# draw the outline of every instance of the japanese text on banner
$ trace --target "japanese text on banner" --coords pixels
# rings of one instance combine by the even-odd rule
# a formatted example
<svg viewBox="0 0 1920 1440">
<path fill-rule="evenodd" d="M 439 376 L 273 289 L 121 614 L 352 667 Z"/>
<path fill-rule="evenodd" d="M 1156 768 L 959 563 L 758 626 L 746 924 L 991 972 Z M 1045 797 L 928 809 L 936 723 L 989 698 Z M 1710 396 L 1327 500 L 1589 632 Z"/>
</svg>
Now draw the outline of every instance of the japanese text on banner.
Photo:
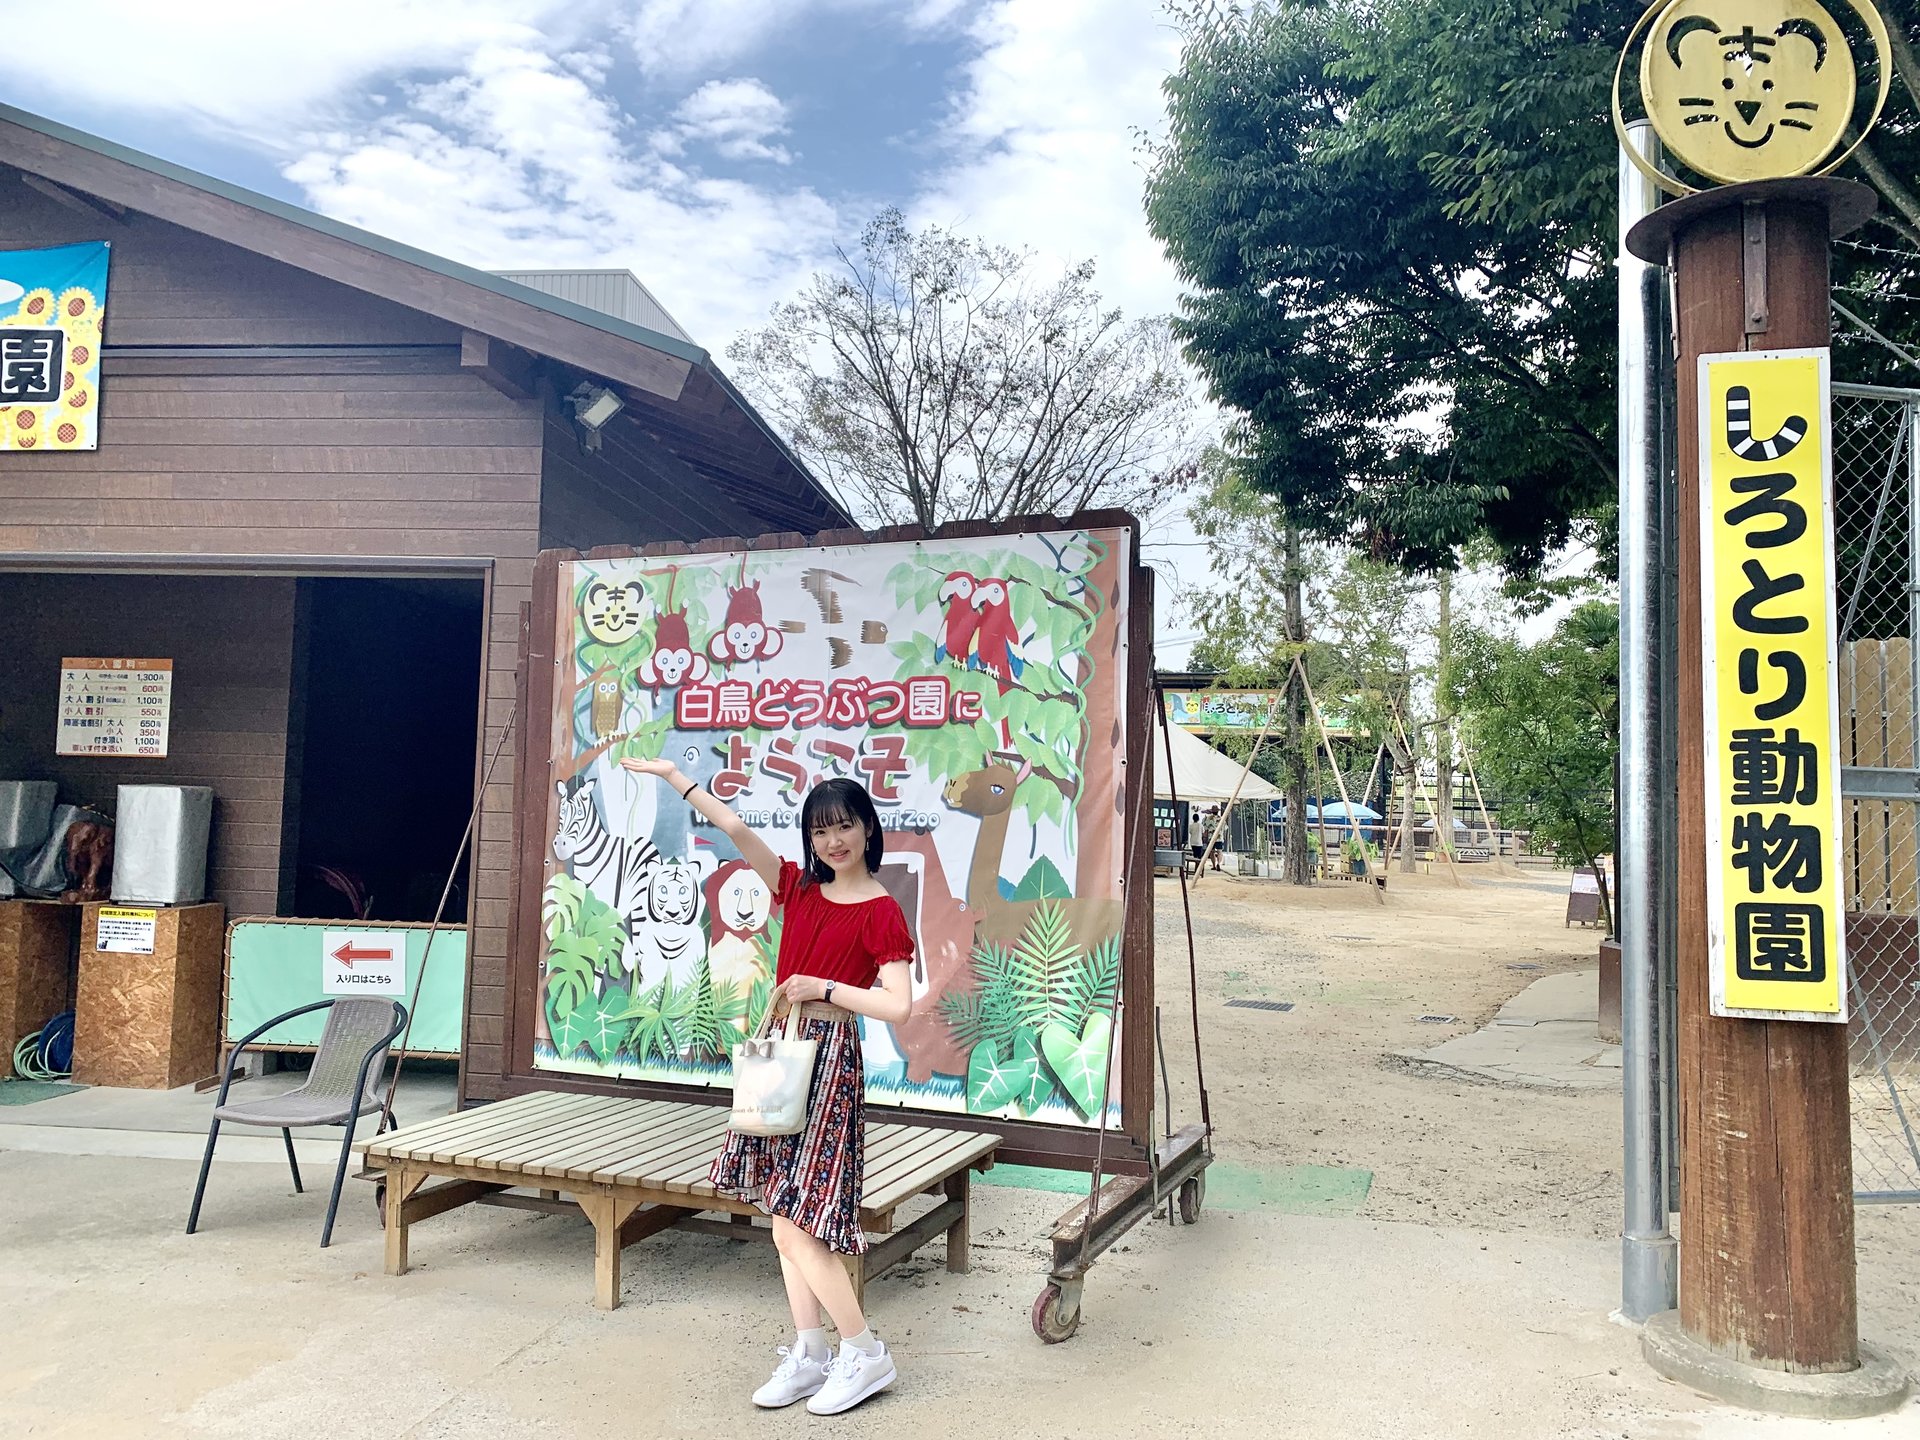
<svg viewBox="0 0 1920 1440">
<path fill-rule="evenodd" d="M 1833 677 L 1833 567 L 1831 554 L 1827 352 L 1819 349 L 1701 356 L 1702 596 L 1710 966 L 1713 1013 L 1778 1015 L 1845 1020 L 1845 964 L 1839 877 L 1839 768 Z"/>
</svg>

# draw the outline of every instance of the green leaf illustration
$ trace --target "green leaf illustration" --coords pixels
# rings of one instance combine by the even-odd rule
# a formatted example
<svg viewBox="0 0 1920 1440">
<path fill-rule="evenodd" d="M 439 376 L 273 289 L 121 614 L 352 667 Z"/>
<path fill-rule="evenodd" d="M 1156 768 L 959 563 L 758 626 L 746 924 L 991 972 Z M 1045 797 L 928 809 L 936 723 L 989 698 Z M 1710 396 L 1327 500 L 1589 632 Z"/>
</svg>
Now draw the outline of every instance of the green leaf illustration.
<svg viewBox="0 0 1920 1440">
<path fill-rule="evenodd" d="M 1071 888 L 1050 858 L 1041 855 L 1027 870 L 1016 889 L 1012 898 L 1016 901 L 1043 899 L 1067 899 L 1072 897 Z"/>
<path fill-rule="evenodd" d="M 1089 1018 L 1084 1031 L 1078 1035 L 1058 1024 L 1048 1025 L 1041 1033 L 1041 1046 L 1048 1067 L 1064 1091 L 1084 1116 L 1093 1117 L 1103 1103 L 1107 1056 L 1113 1023 L 1107 1014 L 1095 1014 Z"/>
<path fill-rule="evenodd" d="M 1023 1113 L 1030 1116 L 1055 1093 L 1055 1081 L 1045 1065 L 1041 1051 L 1041 1040 L 1033 1031 L 1023 1030 L 1015 1036 L 1013 1051 L 1013 1064 L 1023 1077 L 1022 1089 L 1016 1103 Z"/>
<path fill-rule="evenodd" d="M 974 1113 L 995 1113 L 1020 1104 L 1030 1091 L 1041 1062 L 1030 1035 L 1016 1037 L 1015 1056 L 1011 1059 L 1001 1059 L 987 1043 L 976 1046 L 970 1058 L 967 1081 L 968 1110 Z M 1018 1043 L 1024 1037 L 1028 1042 L 1024 1047 Z"/>
</svg>

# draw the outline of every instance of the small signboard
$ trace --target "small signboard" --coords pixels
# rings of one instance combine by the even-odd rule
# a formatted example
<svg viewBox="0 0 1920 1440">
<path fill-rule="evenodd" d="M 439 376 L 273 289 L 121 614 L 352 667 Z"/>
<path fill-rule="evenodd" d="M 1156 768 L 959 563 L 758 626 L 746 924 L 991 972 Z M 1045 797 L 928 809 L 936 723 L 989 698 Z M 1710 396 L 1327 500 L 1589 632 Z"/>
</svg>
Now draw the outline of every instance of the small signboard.
<svg viewBox="0 0 1920 1440">
<path fill-rule="evenodd" d="M 406 994 L 406 935 L 404 931 L 328 930 L 324 932 L 321 957 L 323 993 L 330 995 L 359 994 L 402 996 Z"/>
<path fill-rule="evenodd" d="M 56 754 L 62 756 L 165 758 L 168 754 L 173 663 L 171 659 L 63 657 L 58 706 Z"/>
<path fill-rule="evenodd" d="M 96 952 L 149 955 L 154 953 L 157 913 L 155 909 L 102 906 L 96 915 Z"/>
<path fill-rule="evenodd" d="M 1824 348 L 1711 354 L 1699 356 L 1702 598 L 1708 940 L 1713 1015 L 1845 1022 L 1847 989 L 1840 888 L 1841 814 L 1835 645 L 1828 352 Z"/>
</svg>

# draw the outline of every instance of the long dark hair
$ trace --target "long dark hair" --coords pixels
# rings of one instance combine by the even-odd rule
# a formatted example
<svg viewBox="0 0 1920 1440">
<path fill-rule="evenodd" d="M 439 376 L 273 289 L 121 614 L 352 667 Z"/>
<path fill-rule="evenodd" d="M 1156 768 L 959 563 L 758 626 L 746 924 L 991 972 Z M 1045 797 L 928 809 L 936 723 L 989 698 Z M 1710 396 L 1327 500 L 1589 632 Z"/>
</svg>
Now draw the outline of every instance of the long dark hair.
<svg viewBox="0 0 1920 1440">
<path fill-rule="evenodd" d="M 801 816 L 801 827 L 807 875 L 817 885 L 833 880 L 833 870 L 815 854 L 811 836 L 816 828 L 852 821 L 866 827 L 864 856 L 868 872 L 877 873 L 884 853 L 884 838 L 875 806 L 867 790 L 855 780 L 843 778 L 825 780 L 811 790 L 804 801 Z"/>
</svg>

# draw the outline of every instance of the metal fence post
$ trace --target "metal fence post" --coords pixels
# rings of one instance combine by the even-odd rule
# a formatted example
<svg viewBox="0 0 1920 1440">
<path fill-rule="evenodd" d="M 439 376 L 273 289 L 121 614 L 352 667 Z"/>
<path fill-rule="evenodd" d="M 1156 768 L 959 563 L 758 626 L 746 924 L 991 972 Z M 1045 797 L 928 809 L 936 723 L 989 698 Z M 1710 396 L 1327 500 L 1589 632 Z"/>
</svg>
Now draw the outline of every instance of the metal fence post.
<svg viewBox="0 0 1920 1440">
<path fill-rule="evenodd" d="M 1666 281 L 1660 270 L 1627 253 L 1626 232 L 1658 203 L 1657 191 L 1622 152 L 1619 158 L 1619 325 L 1618 396 L 1620 596 L 1620 853 L 1619 858 L 1625 1207 L 1622 1240 L 1622 1314 L 1638 1322 L 1676 1306 L 1676 1245 L 1670 1233 L 1660 1106 L 1659 986 L 1656 954 L 1660 851 L 1656 834 L 1661 803 L 1658 746 L 1661 730 L 1662 625 L 1659 604 L 1662 571 L 1661 362 L 1668 340 L 1662 315 Z M 1657 144 L 1649 125 L 1629 129 L 1629 142 L 1648 155 Z"/>
</svg>

